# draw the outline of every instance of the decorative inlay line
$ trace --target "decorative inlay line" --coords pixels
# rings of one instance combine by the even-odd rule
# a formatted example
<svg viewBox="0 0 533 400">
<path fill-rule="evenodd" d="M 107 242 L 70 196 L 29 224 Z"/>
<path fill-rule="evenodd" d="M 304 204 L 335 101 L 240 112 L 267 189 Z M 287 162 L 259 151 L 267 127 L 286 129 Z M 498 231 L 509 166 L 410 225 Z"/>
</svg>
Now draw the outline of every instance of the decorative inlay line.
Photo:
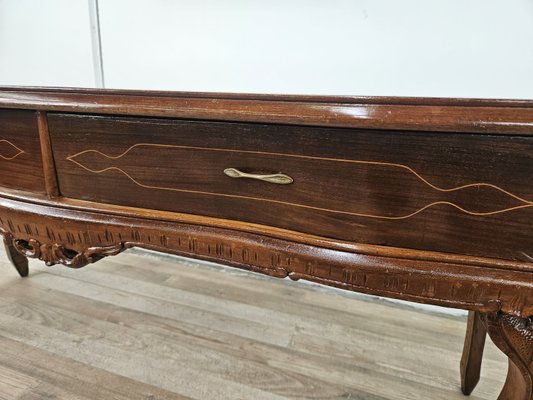
<svg viewBox="0 0 533 400">
<path fill-rule="evenodd" d="M 116 156 L 111 156 L 94 149 L 85 150 L 65 158 L 92 173 L 99 174 L 114 170 L 118 171 L 123 174 L 134 183 L 142 188 L 199 194 L 259 201 L 292 206 L 302 208 L 355 216 L 391 220 L 398 220 L 410 218 L 432 207 L 439 205 L 448 205 L 466 214 L 477 216 L 488 216 L 525 208 L 533 207 L 533 202 L 525 199 L 493 184 L 481 182 L 468 184 L 450 188 L 442 188 L 434 185 L 412 168 L 404 164 L 372 161 L 343 159 L 292 154 L 283 153 L 215 148 L 147 143 L 139 143 L 131 146 L 122 153 Z M 95 153 L 111 160 L 117 160 L 125 156 L 136 147 L 152 147 L 184 149 L 223 152 L 240 153 L 264 155 L 347 163 L 385 166 L 393 168 L 400 168 L 406 170 L 426 185 L 439 192 L 452 192 L 473 187 L 484 187 L 491 188 L 517 200 L 524 204 L 508 208 L 485 212 L 475 212 L 467 210 L 452 202 L 444 201 L 438 201 L 430 203 L 411 213 L 400 216 L 386 216 L 331 209 L 278 200 L 231 194 L 166 187 L 145 184 L 137 180 L 121 168 L 117 167 L 109 167 L 99 170 L 92 169 L 75 160 L 75 158 L 88 153 Z"/>
<path fill-rule="evenodd" d="M 0 144 L 5 143 L 6 143 L 10 146 L 17 151 L 17 153 L 11 157 L 0 154 L 0 158 L 1 158 L 8 161 L 15 159 L 15 158 L 24 153 L 24 151 L 17 146 L 11 142 L 5 139 L 0 139 Z"/>
</svg>

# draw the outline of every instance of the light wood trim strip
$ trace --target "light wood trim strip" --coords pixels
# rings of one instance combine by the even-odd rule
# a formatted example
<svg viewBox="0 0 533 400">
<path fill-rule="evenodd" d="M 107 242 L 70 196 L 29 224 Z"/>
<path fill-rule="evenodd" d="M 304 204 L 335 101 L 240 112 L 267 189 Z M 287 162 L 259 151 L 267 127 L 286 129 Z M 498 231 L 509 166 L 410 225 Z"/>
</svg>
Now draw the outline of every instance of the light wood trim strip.
<svg viewBox="0 0 533 400">
<path fill-rule="evenodd" d="M 44 175 L 46 191 L 47 195 L 51 198 L 60 196 L 57 176 L 53 155 L 51 143 L 49 134 L 47 117 L 45 112 L 39 111 L 37 113 L 37 122 L 40 141 Z"/>
</svg>

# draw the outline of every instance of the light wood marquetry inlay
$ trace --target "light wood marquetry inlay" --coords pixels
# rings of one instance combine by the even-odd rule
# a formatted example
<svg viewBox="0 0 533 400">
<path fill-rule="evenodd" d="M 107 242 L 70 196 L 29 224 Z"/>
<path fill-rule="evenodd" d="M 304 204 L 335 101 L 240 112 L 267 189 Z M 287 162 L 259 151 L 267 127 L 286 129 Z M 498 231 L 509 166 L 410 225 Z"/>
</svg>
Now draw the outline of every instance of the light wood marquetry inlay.
<svg viewBox="0 0 533 400">
<path fill-rule="evenodd" d="M 404 164 L 372 161 L 330 158 L 294 154 L 215 148 L 158 144 L 150 143 L 139 143 L 131 146 L 122 153 L 116 156 L 112 156 L 97 150 L 91 149 L 82 151 L 67 157 L 67 160 L 92 173 L 99 174 L 114 170 L 121 173 L 138 186 L 149 189 L 191 193 L 214 196 L 236 198 L 280 204 L 319 211 L 362 217 L 391 220 L 400 220 L 412 217 L 430 208 L 441 205 L 450 206 L 466 214 L 482 217 L 509 212 L 520 209 L 533 207 L 533 201 L 527 200 L 500 187 L 489 183 L 479 182 L 448 188 L 442 188 L 430 182 L 419 173 L 409 166 Z M 481 212 L 469 210 L 453 202 L 443 200 L 429 203 L 408 214 L 394 216 L 353 212 L 344 210 L 326 208 L 297 203 L 271 199 L 225 193 L 193 190 L 147 184 L 142 182 L 120 167 L 112 166 L 101 169 L 93 169 L 75 159 L 90 152 L 110 160 L 118 160 L 124 157 L 134 149 L 143 148 L 151 148 L 182 149 L 219 152 L 252 154 L 274 156 L 353 164 L 363 164 L 375 166 L 389 167 L 393 169 L 400 169 L 414 176 L 425 185 L 431 189 L 441 193 L 454 192 L 469 188 L 487 188 L 504 194 L 517 201 L 518 205 L 510 207 Z"/>
<path fill-rule="evenodd" d="M 11 142 L 5 139 L 0 139 L 0 158 L 7 161 L 13 160 L 19 156 L 25 152 L 17 146 Z"/>
</svg>

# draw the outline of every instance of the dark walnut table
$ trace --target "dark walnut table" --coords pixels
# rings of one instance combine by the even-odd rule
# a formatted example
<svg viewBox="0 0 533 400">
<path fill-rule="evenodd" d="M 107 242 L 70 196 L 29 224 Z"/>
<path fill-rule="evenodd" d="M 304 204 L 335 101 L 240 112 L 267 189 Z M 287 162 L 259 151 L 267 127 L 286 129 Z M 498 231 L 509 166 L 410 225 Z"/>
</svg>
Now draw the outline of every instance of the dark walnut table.
<svg viewBox="0 0 533 400">
<path fill-rule="evenodd" d="M 486 332 L 509 359 L 509 372 L 500 399 L 532 400 L 533 392 L 533 101 L 243 95 L 66 89 L 2 88 L 0 92 L 0 230 L 12 262 L 23 277 L 28 274 L 27 257 L 78 268 L 134 246 L 218 262 L 280 278 L 303 279 L 354 291 L 424 303 L 470 310 L 461 371 L 463 392 L 470 393 L 477 384 Z"/>
</svg>

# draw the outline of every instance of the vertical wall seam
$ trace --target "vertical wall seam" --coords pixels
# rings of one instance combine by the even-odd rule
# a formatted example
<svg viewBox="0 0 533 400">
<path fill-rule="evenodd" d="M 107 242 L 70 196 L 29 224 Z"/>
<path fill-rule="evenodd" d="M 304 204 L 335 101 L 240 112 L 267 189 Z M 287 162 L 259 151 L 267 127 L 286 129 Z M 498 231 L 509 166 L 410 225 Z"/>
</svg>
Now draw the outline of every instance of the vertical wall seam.
<svg viewBox="0 0 533 400">
<path fill-rule="evenodd" d="M 95 83 L 98 88 L 105 88 L 105 86 L 102 46 L 100 22 L 99 5 L 99 0 L 88 0 L 90 24 L 91 39 L 92 47 L 93 69 L 94 71 Z"/>
</svg>

